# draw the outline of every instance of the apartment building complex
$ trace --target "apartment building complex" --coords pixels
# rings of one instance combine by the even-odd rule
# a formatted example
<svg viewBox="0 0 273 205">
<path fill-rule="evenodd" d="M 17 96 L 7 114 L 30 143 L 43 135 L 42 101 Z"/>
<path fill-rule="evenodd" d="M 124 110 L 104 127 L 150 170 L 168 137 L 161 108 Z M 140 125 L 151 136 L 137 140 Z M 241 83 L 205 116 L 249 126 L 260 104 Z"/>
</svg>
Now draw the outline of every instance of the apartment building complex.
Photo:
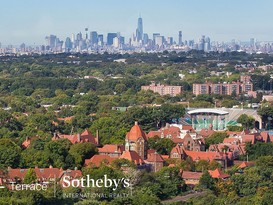
<svg viewBox="0 0 273 205">
<path fill-rule="evenodd" d="M 158 93 L 162 96 L 165 95 L 169 95 L 174 97 L 175 96 L 182 93 L 182 86 L 178 86 L 164 85 L 158 84 L 156 85 L 153 81 L 150 85 L 146 86 L 141 86 L 141 90 L 146 90 L 144 91 L 150 90 L 154 92 Z"/>
<path fill-rule="evenodd" d="M 249 91 L 253 91 L 253 84 L 250 82 L 242 82 L 236 81 L 238 82 L 226 83 L 213 83 L 207 82 L 203 84 L 193 84 L 193 94 L 197 95 L 195 96 L 202 94 L 211 94 L 230 95 L 234 94 L 238 95 L 243 93 L 247 93 Z"/>
</svg>

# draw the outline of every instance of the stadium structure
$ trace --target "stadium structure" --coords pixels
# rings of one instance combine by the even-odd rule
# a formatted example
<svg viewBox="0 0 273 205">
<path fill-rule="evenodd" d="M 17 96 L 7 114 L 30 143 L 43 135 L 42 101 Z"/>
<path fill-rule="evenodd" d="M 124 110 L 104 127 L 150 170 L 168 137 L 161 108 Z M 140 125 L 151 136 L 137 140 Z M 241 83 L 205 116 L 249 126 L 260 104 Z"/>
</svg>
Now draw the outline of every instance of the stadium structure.
<svg viewBox="0 0 273 205">
<path fill-rule="evenodd" d="M 255 127 L 259 129 L 263 128 L 262 127 L 262 121 L 260 117 L 257 113 L 257 110 L 253 109 L 242 109 L 226 108 L 214 109 L 210 108 L 206 108 L 196 109 L 192 108 L 187 110 L 186 114 L 182 120 L 182 124 L 188 125 L 192 125 L 192 126 L 196 131 L 200 131 L 202 129 L 209 129 L 210 126 L 212 126 L 214 130 L 226 130 L 228 126 L 230 126 L 239 125 L 236 120 L 238 119 L 240 115 L 245 114 L 252 116 L 255 120 Z"/>
</svg>

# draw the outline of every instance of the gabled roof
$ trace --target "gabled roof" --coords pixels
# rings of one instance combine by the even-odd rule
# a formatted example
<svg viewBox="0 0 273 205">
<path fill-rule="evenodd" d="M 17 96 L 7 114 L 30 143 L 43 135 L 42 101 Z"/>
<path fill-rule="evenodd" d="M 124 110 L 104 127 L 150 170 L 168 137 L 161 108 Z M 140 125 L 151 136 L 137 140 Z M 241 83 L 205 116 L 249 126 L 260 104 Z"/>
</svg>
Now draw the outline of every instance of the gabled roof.
<svg viewBox="0 0 273 205">
<path fill-rule="evenodd" d="M 124 150 L 125 152 L 125 147 L 124 145 L 112 144 L 105 144 L 102 148 L 98 148 L 98 152 L 101 153 L 115 153 L 122 154 L 123 152 Z"/>
<path fill-rule="evenodd" d="M 188 179 L 198 180 L 202 177 L 203 173 L 201 172 L 194 172 L 186 171 L 182 171 L 182 175 L 181 173 L 182 178 L 187 180 Z"/>
<path fill-rule="evenodd" d="M 208 170 L 208 171 L 212 178 L 225 179 L 230 177 L 230 175 L 224 173 L 219 170 L 219 168 L 214 169 L 216 170 Z"/>
<path fill-rule="evenodd" d="M 64 175 L 67 175 L 73 177 L 71 178 L 75 178 L 81 176 L 82 176 L 82 172 L 79 170 L 63 170 L 61 167 L 60 169 L 51 167 L 47 168 L 41 168 L 35 167 L 34 170 L 38 180 L 44 180 L 52 178 L 60 178 Z M 28 171 L 28 169 L 8 169 L 7 177 L 12 181 L 16 179 L 17 178 L 24 179 L 25 176 Z"/>
<path fill-rule="evenodd" d="M 184 143 L 184 139 L 178 138 L 175 138 L 171 139 L 174 143 L 179 144 L 180 144 Z"/>
<path fill-rule="evenodd" d="M 151 138 L 156 136 L 161 137 L 161 131 L 150 131 L 147 135 L 148 138 Z"/>
<path fill-rule="evenodd" d="M 94 144 L 98 145 L 98 143 L 95 136 L 93 136 L 91 132 L 89 130 L 85 129 L 85 130 L 80 136 L 81 141 L 86 142 L 90 142 Z"/>
<path fill-rule="evenodd" d="M 147 140 L 147 136 L 146 134 L 138 124 L 136 121 L 135 124 L 127 134 L 126 137 L 126 139 L 132 141 L 136 141 L 140 138 L 144 139 L 145 141 Z"/>
<path fill-rule="evenodd" d="M 160 154 L 156 153 L 152 153 L 148 155 L 147 160 L 149 162 L 164 162 L 164 160 Z"/>
<path fill-rule="evenodd" d="M 208 137 L 214 133 L 215 133 L 215 131 L 211 129 L 201 129 L 199 133 L 199 135 L 201 135 L 203 137 Z"/>
<path fill-rule="evenodd" d="M 22 144 L 23 149 L 24 148 L 28 148 L 30 145 L 31 141 L 27 136 L 26 139 Z"/>
<path fill-rule="evenodd" d="M 263 142 L 267 142 L 270 141 L 269 137 L 268 132 L 261 131 L 263 132 L 260 133 L 261 139 Z"/>
<path fill-rule="evenodd" d="M 184 154 L 184 150 L 183 150 L 182 146 L 181 146 L 178 144 L 171 150 L 170 154 L 177 153 L 180 155 L 183 155 Z"/>
<path fill-rule="evenodd" d="M 180 128 L 178 127 L 172 126 L 170 126 L 168 127 L 162 128 L 160 129 L 162 133 L 163 132 L 164 137 L 171 136 L 171 138 L 177 138 L 180 134 Z"/>
<path fill-rule="evenodd" d="M 90 163 L 98 167 L 99 166 L 103 163 L 107 165 L 112 164 L 110 163 L 116 159 L 116 158 L 108 156 L 109 155 L 94 155 L 92 158 L 88 159 L 86 159 L 84 164 L 87 165 L 91 164 Z"/>
<path fill-rule="evenodd" d="M 239 142 L 240 142 L 239 138 L 231 137 L 227 137 L 229 138 L 224 138 L 223 143 L 232 144 Z"/>
<path fill-rule="evenodd" d="M 220 152 L 209 152 L 195 151 L 191 151 L 185 150 L 186 155 L 190 157 L 195 161 L 196 160 L 206 160 L 211 161 L 215 159 L 224 159 L 224 154 Z"/>
<path fill-rule="evenodd" d="M 242 138 L 242 143 L 252 142 L 250 143 L 253 144 L 254 144 L 256 140 L 256 138 L 254 134 L 246 134 L 248 135 L 243 135 Z"/>
<path fill-rule="evenodd" d="M 124 151 L 122 155 L 118 158 L 122 159 L 126 159 L 130 161 L 135 163 L 136 165 L 140 165 L 144 164 L 144 162 L 142 158 L 136 153 L 138 152 L 132 151 Z"/>
<path fill-rule="evenodd" d="M 191 125 L 183 125 L 182 128 L 182 130 L 188 130 L 190 132 L 195 132 L 195 131 Z"/>
<path fill-rule="evenodd" d="M 55 134 L 54 135 L 52 138 L 52 140 L 64 139 L 68 139 L 72 144 L 74 144 L 82 142 L 89 142 L 97 146 L 98 144 L 96 137 L 95 137 L 86 129 L 82 134 L 78 134 L 68 135 L 63 134 L 59 135 Z"/>
<path fill-rule="evenodd" d="M 254 164 L 253 162 L 245 162 L 245 161 L 241 163 L 238 168 L 244 169 L 245 168 L 250 166 Z"/>
</svg>

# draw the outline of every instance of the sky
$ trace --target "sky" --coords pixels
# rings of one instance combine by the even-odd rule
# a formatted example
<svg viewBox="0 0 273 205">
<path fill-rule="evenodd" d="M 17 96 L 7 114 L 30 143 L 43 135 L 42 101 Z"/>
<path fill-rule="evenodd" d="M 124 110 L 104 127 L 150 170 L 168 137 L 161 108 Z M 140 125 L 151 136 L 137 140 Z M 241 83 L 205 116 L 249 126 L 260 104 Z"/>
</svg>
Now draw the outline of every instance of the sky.
<svg viewBox="0 0 273 205">
<path fill-rule="evenodd" d="M 0 42 L 4 45 L 12 44 L 18 45 L 24 42 L 28 45 L 40 45 L 45 43 L 45 36 L 52 34 L 57 35 L 61 40 L 65 40 L 67 36 L 71 37 L 72 33 L 76 34 L 79 32 L 85 33 L 84 29 L 88 27 L 90 31 L 97 31 L 105 36 L 109 32 L 121 32 L 127 42 L 129 37 L 131 37 L 135 31 L 137 26 L 137 20 L 140 15 L 143 19 L 143 30 L 151 38 L 153 33 L 159 33 L 165 37 L 172 36 L 176 42 L 178 38 L 178 31 L 183 31 L 183 41 L 193 39 L 197 41 L 202 35 L 209 36 L 212 41 L 231 41 L 232 39 L 244 41 L 249 41 L 250 38 L 254 38 L 260 41 L 273 41 L 273 15 L 272 11 L 273 5 L 273 0 L 72 0 L 0 0 Z"/>
</svg>

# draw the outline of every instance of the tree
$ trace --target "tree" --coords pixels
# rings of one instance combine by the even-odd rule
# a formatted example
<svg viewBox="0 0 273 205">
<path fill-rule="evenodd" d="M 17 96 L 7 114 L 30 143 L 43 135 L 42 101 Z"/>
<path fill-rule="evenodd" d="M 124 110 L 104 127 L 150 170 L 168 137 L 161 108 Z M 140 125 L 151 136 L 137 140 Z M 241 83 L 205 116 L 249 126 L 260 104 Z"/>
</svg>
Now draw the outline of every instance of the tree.
<svg viewBox="0 0 273 205">
<path fill-rule="evenodd" d="M 202 171 L 202 172 L 206 170 L 208 170 L 209 164 L 210 163 L 206 160 L 198 160 L 200 161 L 196 162 L 195 167 L 196 171 L 200 171 L 198 172 Z"/>
<path fill-rule="evenodd" d="M 246 129 L 250 129 L 254 127 L 255 118 L 254 120 L 254 118 L 249 116 L 245 114 L 242 114 L 237 120 L 238 123 L 241 123 L 245 130 Z"/>
<path fill-rule="evenodd" d="M 34 183 L 37 179 L 37 177 L 35 171 L 35 170 L 30 168 L 26 173 L 25 177 L 24 178 L 24 183 L 26 184 L 30 184 Z"/>
<path fill-rule="evenodd" d="M 211 176 L 208 171 L 205 171 L 203 175 L 201 177 L 199 181 L 199 187 L 202 188 L 209 189 L 213 190 L 215 187 L 215 181 Z"/>
<path fill-rule="evenodd" d="M 172 140 L 164 138 L 159 138 L 158 136 L 154 136 L 156 137 L 150 138 L 148 140 L 148 145 L 150 149 L 154 149 L 160 154 L 165 155 L 169 155 L 172 149 L 175 145 L 175 144 Z"/>
<path fill-rule="evenodd" d="M 19 165 L 20 158 L 21 148 L 12 141 L 13 140 L 7 139 L 0 139 L 0 166 L 6 167 L 10 166 L 11 167 L 18 167 Z"/>
<path fill-rule="evenodd" d="M 168 167 L 163 167 L 160 171 L 156 173 L 155 177 L 156 181 L 156 183 L 159 183 L 161 192 L 158 196 L 160 199 L 164 199 L 169 198 L 173 196 L 177 196 L 178 194 L 182 192 L 182 189 L 185 183 L 181 176 L 179 168 L 175 167 L 170 168 Z"/>
<path fill-rule="evenodd" d="M 228 137 L 229 135 L 226 133 L 218 132 L 213 133 L 212 135 L 205 139 L 205 143 L 207 148 L 212 144 L 215 144 L 222 143 L 224 139 Z"/>
<path fill-rule="evenodd" d="M 92 144 L 88 142 L 84 142 L 86 143 L 79 143 L 75 144 L 70 147 L 69 153 L 73 158 L 74 156 L 75 162 L 75 166 L 80 167 L 83 165 L 85 159 L 88 159 L 92 157 L 97 151 L 96 147 Z"/>
</svg>

